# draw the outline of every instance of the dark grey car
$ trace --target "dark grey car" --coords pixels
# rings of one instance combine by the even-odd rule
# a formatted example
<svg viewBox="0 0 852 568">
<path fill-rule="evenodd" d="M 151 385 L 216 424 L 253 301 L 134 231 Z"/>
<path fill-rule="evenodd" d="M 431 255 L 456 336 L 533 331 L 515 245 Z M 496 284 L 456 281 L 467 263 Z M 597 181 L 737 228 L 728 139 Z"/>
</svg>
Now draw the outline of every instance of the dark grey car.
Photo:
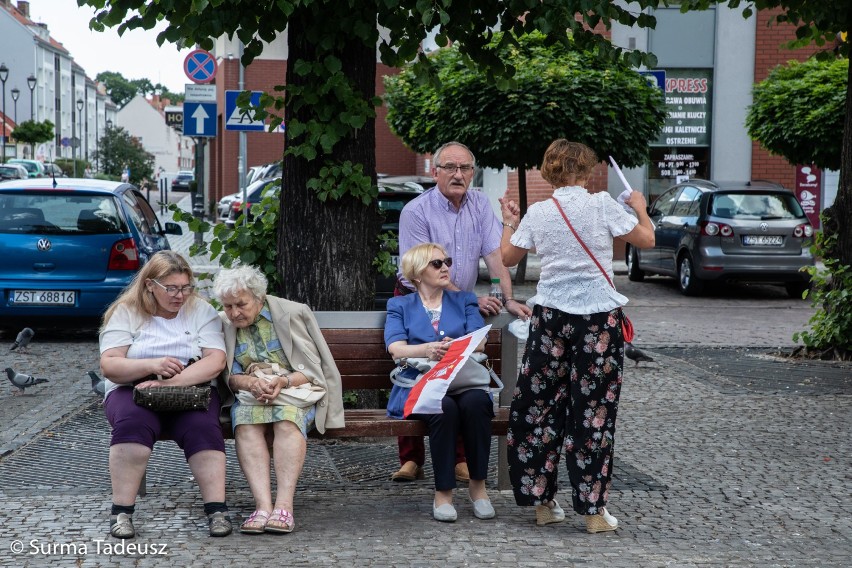
<svg viewBox="0 0 852 568">
<path fill-rule="evenodd" d="M 629 280 L 642 281 L 646 274 L 660 274 L 676 277 L 684 295 L 698 295 L 708 281 L 739 281 L 783 284 L 791 297 L 800 297 L 809 285 L 810 277 L 802 268 L 814 265 L 814 257 L 810 251 L 813 229 L 794 194 L 780 186 L 764 182 L 713 182 L 702 180 L 690 180 L 670 188 L 649 206 L 648 212 L 655 226 L 656 246 L 651 249 L 641 250 L 627 245 L 626 258 Z"/>
</svg>

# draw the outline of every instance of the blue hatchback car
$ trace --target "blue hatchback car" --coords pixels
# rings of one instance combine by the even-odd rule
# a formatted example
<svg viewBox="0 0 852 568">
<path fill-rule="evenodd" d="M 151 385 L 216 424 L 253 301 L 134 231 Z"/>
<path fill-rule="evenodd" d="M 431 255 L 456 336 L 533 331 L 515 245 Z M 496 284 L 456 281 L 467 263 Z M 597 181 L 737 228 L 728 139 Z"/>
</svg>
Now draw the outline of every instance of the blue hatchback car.
<svg viewBox="0 0 852 568">
<path fill-rule="evenodd" d="M 50 324 L 70 318 L 100 318 L 107 307 L 129 283 L 140 267 L 156 252 L 170 248 L 165 234 L 181 235 L 181 227 L 175 223 L 167 223 L 162 227 L 152 208 L 141 193 L 131 184 L 89 179 L 41 179 L 0 182 L 0 327 L 13 326 L 12 320 L 21 320 L 34 325 L 43 320 Z"/>
</svg>

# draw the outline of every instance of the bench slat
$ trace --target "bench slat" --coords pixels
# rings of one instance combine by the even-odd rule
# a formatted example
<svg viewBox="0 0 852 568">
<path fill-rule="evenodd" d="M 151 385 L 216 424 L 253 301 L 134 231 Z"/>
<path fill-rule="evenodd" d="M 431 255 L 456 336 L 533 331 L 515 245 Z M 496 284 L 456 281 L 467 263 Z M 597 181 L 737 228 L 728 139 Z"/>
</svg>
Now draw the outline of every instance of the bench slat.
<svg viewBox="0 0 852 568">
<path fill-rule="evenodd" d="M 310 437 L 323 438 L 383 437 L 404 436 L 428 436 L 428 429 L 424 422 L 417 420 L 399 420 L 387 418 L 385 410 L 353 409 L 346 409 L 346 426 L 342 429 L 327 429 L 325 433 L 321 435 L 314 430 L 310 433 Z M 492 421 L 492 436 L 505 436 L 507 431 L 509 412 L 509 408 L 496 408 L 495 417 Z"/>
</svg>

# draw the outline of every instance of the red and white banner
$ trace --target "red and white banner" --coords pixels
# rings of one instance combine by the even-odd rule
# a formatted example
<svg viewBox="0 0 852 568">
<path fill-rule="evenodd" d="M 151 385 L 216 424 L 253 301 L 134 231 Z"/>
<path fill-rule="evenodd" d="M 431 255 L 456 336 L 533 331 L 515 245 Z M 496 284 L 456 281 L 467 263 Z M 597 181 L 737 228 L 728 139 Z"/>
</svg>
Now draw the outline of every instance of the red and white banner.
<svg viewBox="0 0 852 568">
<path fill-rule="evenodd" d="M 483 340 L 489 331 L 492 325 L 486 326 L 452 341 L 445 356 L 413 386 L 405 403 L 403 415 L 407 418 L 410 414 L 442 414 L 442 401 L 450 384 L 458 372 L 468 359 L 470 355 Z"/>
<path fill-rule="evenodd" d="M 807 166 L 799 165 L 796 169 L 796 196 L 800 203 L 813 228 L 816 230 L 820 229 L 822 174 L 821 170 L 813 166 Z"/>
</svg>

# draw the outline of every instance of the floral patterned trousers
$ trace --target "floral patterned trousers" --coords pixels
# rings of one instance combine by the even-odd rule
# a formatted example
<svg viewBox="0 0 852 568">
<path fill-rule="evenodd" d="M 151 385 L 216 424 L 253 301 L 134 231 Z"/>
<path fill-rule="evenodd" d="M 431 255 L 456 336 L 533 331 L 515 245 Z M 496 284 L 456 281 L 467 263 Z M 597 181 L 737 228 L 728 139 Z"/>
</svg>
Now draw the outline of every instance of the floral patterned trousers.
<svg viewBox="0 0 852 568">
<path fill-rule="evenodd" d="M 511 407 L 507 439 L 509 472 L 517 505 L 525 506 L 543 504 L 553 499 L 557 491 L 557 472 L 561 450 L 564 450 L 572 491 L 573 509 L 581 515 L 594 514 L 606 504 L 611 480 L 616 417 L 623 370 L 623 339 L 620 310 L 588 315 L 573 315 L 551 308 L 535 305 L 531 319 L 531 326 Z"/>
</svg>

